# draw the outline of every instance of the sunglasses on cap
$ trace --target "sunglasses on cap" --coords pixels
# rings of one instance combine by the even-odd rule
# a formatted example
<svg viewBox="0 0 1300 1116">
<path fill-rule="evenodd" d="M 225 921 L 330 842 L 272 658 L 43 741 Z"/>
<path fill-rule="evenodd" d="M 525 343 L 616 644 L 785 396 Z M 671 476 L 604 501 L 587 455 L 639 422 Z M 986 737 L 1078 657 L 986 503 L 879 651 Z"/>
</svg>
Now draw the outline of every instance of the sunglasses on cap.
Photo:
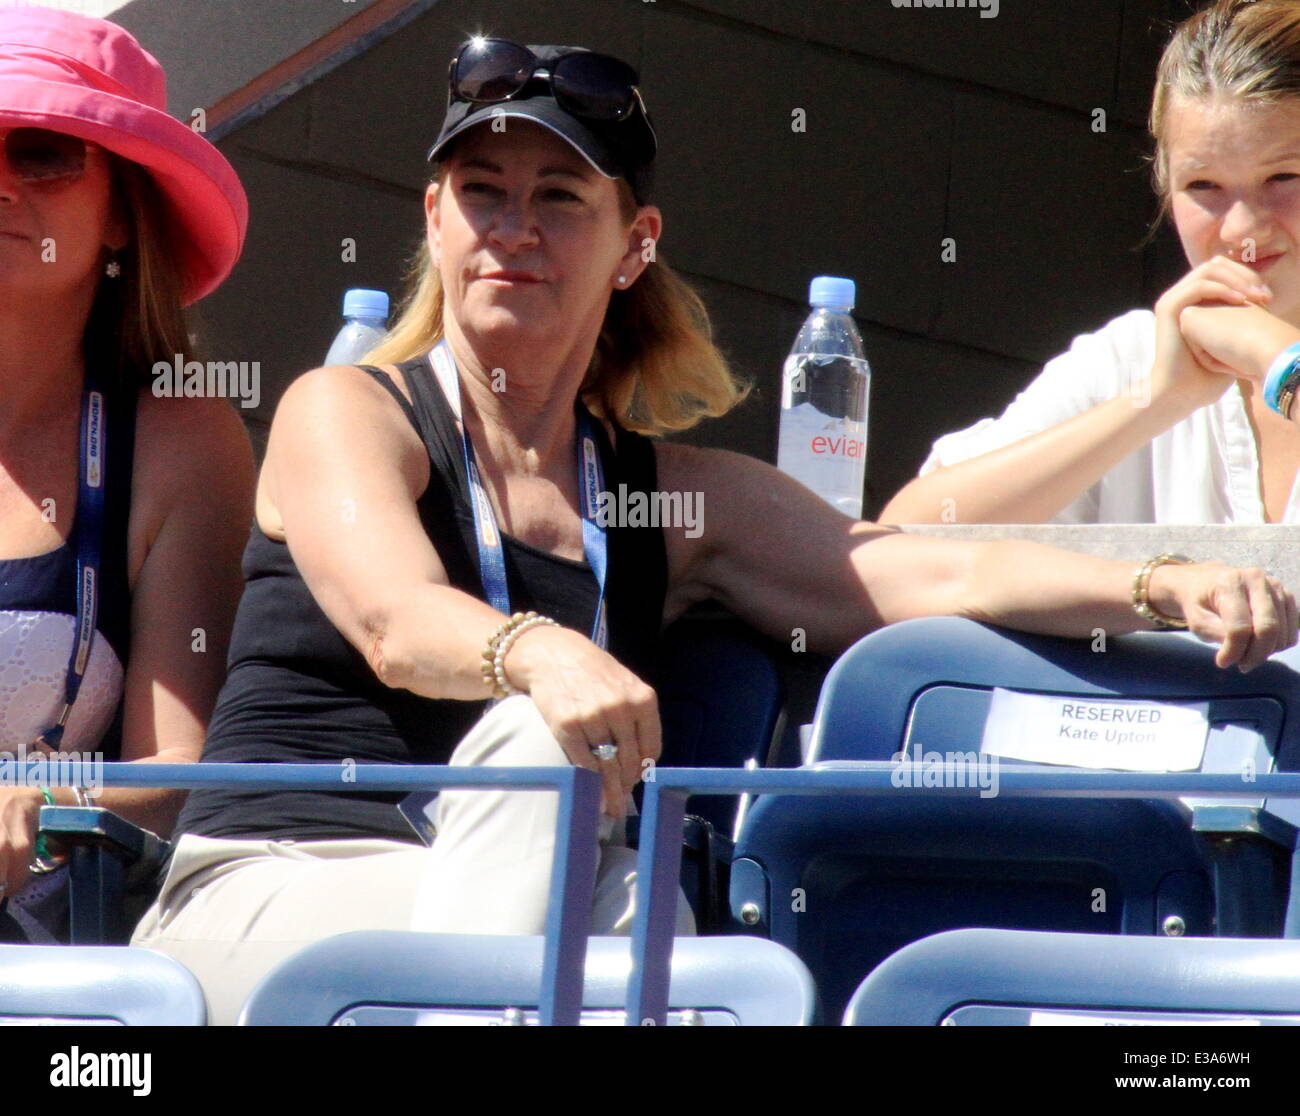
<svg viewBox="0 0 1300 1116">
<path fill-rule="evenodd" d="M 86 141 L 81 138 L 41 128 L 19 127 L 4 133 L 2 147 L 4 158 L 13 177 L 25 185 L 34 186 L 70 185 L 80 179 L 85 171 L 87 147 Z"/>
<path fill-rule="evenodd" d="M 475 103 L 502 103 L 519 95 L 534 78 L 547 78 L 556 102 L 570 114 L 592 120 L 612 123 L 626 120 L 639 105 L 644 115 L 646 108 L 637 85 L 637 74 L 629 65 L 614 57 L 582 50 L 564 54 L 549 64 L 549 70 L 529 48 L 500 38 L 476 38 L 464 43 L 452 60 L 449 73 L 450 101 L 460 100 Z"/>
</svg>

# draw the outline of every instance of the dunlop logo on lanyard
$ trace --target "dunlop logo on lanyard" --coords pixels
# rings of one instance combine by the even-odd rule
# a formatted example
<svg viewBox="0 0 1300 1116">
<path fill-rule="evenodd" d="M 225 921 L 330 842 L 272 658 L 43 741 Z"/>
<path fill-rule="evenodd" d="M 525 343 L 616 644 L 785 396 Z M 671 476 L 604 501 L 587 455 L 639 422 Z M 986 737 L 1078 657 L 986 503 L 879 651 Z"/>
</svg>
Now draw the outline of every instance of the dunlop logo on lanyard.
<svg viewBox="0 0 1300 1116">
<path fill-rule="evenodd" d="M 589 519 L 595 519 L 599 509 L 599 472 L 600 466 L 598 452 L 592 437 L 583 437 L 583 465 L 585 517 Z"/>
<path fill-rule="evenodd" d="M 80 619 L 75 666 L 76 671 L 80 674 L 84 674 L 91 647 L 95 620 L 97 585 L 95 568 L 88 566 L 82 570 L 82 592 L 86 606 Z"/>
<path fill-rule="evenodd" d="M 104 397 L 100 391 L 90 391 L 89 396 L 89 417 L 87 425 L 87 482 L 90 487 L 97 488 L 102 487 L 103 441 L 103 419 Z"/>
<path fill-rule="evenodd" d="M 485 491 L 480 484 L 475 483 L 471 486 L 473 498 L 478 508 L 478 519 L 480 540 L 484 546 L 496 548 L 500 543 L 495 524 L 495 516 L 489 502 Z"/>
</svg>

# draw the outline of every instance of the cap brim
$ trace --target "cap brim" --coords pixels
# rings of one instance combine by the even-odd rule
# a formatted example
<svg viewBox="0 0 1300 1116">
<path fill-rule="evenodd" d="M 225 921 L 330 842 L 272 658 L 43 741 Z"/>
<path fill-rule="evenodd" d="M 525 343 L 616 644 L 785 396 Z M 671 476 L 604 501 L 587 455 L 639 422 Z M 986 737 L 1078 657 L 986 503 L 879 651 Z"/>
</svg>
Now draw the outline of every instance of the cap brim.
<svg viewBox="0 0 1300 1116">
<path fill-rule="evenodd" d="M 430 148 L 426 158 L 431 161 L 438 157 L 457 136 L 472 128 L 500 117 L 511 117 L 531 120 L 568 142 L 595 169 L 604 176 L 612 179 L 622 176 L 620 165 L 611 151 L 588 129 L 578 120 L 552 101 L 540 97 L 525 100 L 475 106 L 465 117 Z"/>
<path fill-rule="evenodd" d="M 214 290 L 230 274 L 242 250 L 248 219 L 247 197 L 234 169 L 215 146 L 174 117 L 133 100 L 60 83 L 0 78 L 0 127 L 40 127 L 83 138 L 143 167 L 151 174 L 165 200 L 172 221 L 171 240 L 182 258 L 183 301 L 188 305 Z"/>
</svg>

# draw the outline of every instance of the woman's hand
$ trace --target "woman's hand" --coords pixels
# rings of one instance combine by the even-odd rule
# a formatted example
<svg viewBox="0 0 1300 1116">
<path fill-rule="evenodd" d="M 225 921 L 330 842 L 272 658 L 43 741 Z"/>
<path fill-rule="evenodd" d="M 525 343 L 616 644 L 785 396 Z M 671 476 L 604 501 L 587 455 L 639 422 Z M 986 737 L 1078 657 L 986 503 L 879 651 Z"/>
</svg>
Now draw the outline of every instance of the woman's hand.
<svg viewBox="0 0 1300 1116">
<path fill-rule="evenodd" d="M 0 898 L 8 898 L 16 894 L 30 877 L 28 868 L 34 856 L 40 809 L 45 800 L 38 788 L 22 786 L 0 788 L 0 883 L 3 887 Z"/>
<path fill-rule="evenodd" d="M 1223 256 L 1217 256 L 1195 268 L 1166 291 L 1154 306 L 1157 323 L 1156 352 L 1151 375 L 1152 397 L 1177 398 L 1188 414 L 1219 399 L 1233 383 L 1231 373 L 1221 364 L 1205 363 L 1198 360 L 1196 350 L 1185 340 L 1181 318 L 1188 308 L 1210 303 L 1238 308 L 1255 306 L 1272 298 L 1272 293 L 1258 274 L 1243 264 Z"/>
<path fill-rule="evenodd" d="M 1180 329 L 1187 346 L 1203 367 L 1224 375 L 1261 382 L 1277 355 L 1300 340 L 1300 331 L 1263 308 L 1254 304 L 1230 306 L 1220 304 L 1188 306 L 1180 312 Z"/>
<path fill-rule="evenodd" d="M 1162 564 L 1153 571 L 1148 587 L 1151 604 L 1162 614 L 1186 620 L 1189 630 L 1205 641 L 1221 643 L 1215 662 L 1221 669 L 1235 665 L 1244 673 L 1262 664 L 1272 654 L 1297 643 L 1297 606 L 1294 596 L 1277 580 L 1259 569 L 1235 569 L 1216 563 L 1199 563 L 1191 565 Z"/>
<path fill-rule="evenodd" d="M 605 814 L 621 818 L 626 812 L 626 796 L 643 776 L 649 761 L 657 761 L 661 750 L 661 732 L 656 693 L 609 654 L 576 631 L 548 624 L 528 630 L 515 641 L 504 662 L 510 682 L 529 693 L 566 755 L 577 766 L 601 773 L 604 782 L 603 807 Z M 618 748 L 617 760 L 599 761 L 590 749 L 611 742 Z"/>
</svg>

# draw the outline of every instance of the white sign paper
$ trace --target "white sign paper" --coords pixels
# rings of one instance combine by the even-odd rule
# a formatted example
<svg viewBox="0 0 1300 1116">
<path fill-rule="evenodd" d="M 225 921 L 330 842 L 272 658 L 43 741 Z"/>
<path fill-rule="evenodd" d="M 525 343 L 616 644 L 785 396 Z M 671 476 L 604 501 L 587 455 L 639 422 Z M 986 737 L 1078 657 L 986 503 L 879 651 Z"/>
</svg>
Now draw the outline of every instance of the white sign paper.
<svg viewBox="0 0 1300 1116">
<path fill-rule="evenodd" d="M 1170 1016 L 1164 1019 L 1135 1019 L 1131 1017 L 1075 1014 L 1061 1012 L 1031 1011 L 1030 1026 L 1259 1026 L 1260 1022 L 1254 1019 L 1236 1018 L 1194 1019 L 1184 1017 Z"/>
<path fill-rule="evenodd" d="M 1190 771 L 1200 769 L 1209 730 L 1208 702 L 1182 704 L 1111 699 L 1086 699 L 1022 693 L 994 688 L 980 751 L 1008 759 L 1081 768 L 1152 772 Z"/>
</svg>

